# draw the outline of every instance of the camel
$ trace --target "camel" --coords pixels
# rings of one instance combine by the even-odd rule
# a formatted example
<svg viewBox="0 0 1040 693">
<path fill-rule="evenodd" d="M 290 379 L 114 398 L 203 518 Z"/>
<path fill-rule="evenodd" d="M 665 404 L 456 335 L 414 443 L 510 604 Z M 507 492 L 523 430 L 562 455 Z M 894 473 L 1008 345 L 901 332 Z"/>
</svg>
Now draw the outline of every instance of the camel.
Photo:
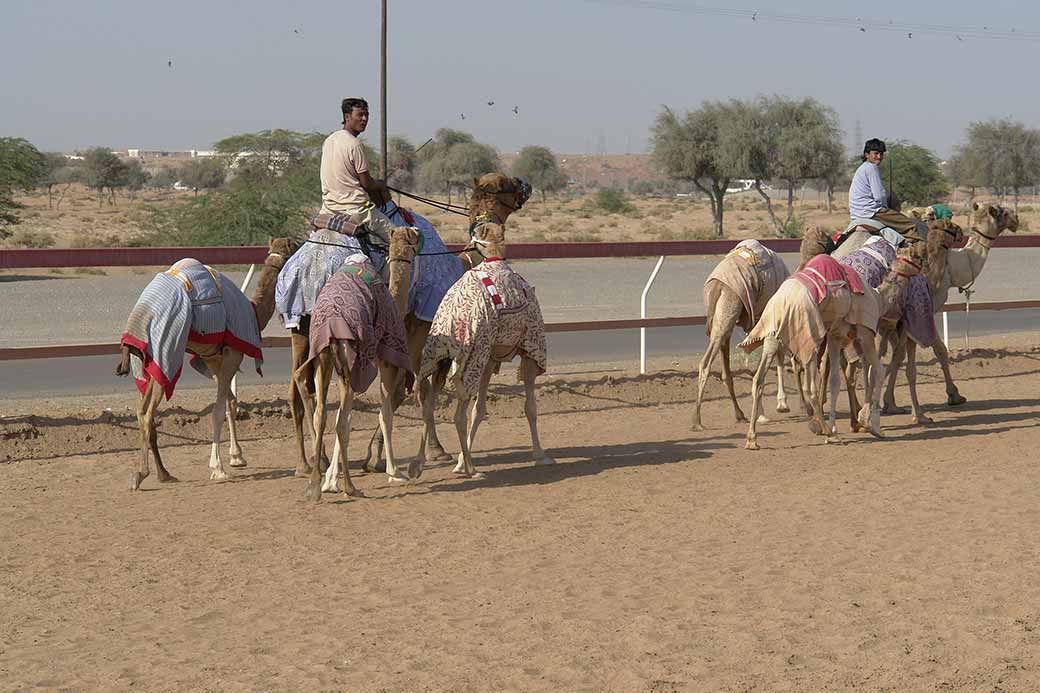
<svg viewBox="0 0 1040 693">
<path fill-rule="evenodd" d="M 391 395 L 410 367 L 402 316 L 406 306 L 412 263 L 419 250 L 420 236 L 416 228 L 400 227 L 392 229 L 388 252 L 389 288 L 383 281 L 367 257 L 361 253 L 348 257 L 343 265 L 325 284 L 312 312 L 309 337 L 310 352 L 308 360 L 293 372 L 299 392 L 306 391 L 312 363 L 315 388 L 315 403 L 305 397 L 306 414 L 313 425 L 313 461 L 305 497 L 318 502 L 325 489 L 335 490 L 340 466 L 344 471 L 344 495 L 356 497 L 362 495 L 352 483 L 346 459 L 354 394 L 366 391 L 378 373 L 380 382 L 380 407 L 379 424 L 386 441 L 386 468 L 391 480 L 405 480 L 419 473 L 414 462 L 406 477 L 398 470 L 393 453 Z M 339 376 L 340 399 L 335 428 L 337 444 L 323 486 L 320 467 L 326 419 L 325 407 L 333 369 Z M 403 300 L 395 304 L 395 297 Z"/>
<path fill-rule="evenodd" d="M 930 269 L 928 273 L 928 286 L 931 292 L 933 315 L 941 312 L 951 288 L 957 287 L 963 291 L 969 291 L 984 267 L 993 243 L 1005 229 L 1016 233 L 1018 226 L 1017 213 L 995 205 L 974 203 L 972 223 L 968 240 L 963 248 L 950 250 L 946 255 L 943 271 Z M 948 347 L 937 335 L 931 346 L 943 372 L 946 388 L 948 406 L 957 406 L 966 402 L 953 381 L 950 369 Z M 894 382 L 890 380 L 884 396 L 884 413 L 905 413 L 904 409 L 897 408 L 894 401 Z M 897 371 L 902 359 L 902 353 L 893 353 L 892 369 Z"/>
<path fill-rule="evenodd" d="M 698 367 L 698 390 L 692 424 L 693 430 L 702 430 L 701 409 L 705 390 L 716 354 L 722 354 L 722 378 L 730 395 L 737 423 L 747 421 L 737 401 L 730 363 L 730 342 L 733 330 L 738 324 L 747 334 L 754 325 L 768 301 L 790 273 L 781 258 L 756 240 L 747 240 L 739 243 L 716 267 L 705 282 L 703 289 L 707 331 L 709 342 Z M 800 267 L 814 256 L 825 251 L 829 239 L 819 227 L 811 227 L 803 237 L 800 252 Z M 782 354 L 777 365 L 778 386 L 776 412 L 789 412 L 783 380 L 784 366 Z"/>
<path fill-rule="evenodd" d="M 225 480 L 229 478 L 220 454 L 222 423 L 226 413 L 230 432 L 230 467 L 243 467 L 247 465 L 238 442 L 236 425 L 237 399 L 230 384 L 245 355 L 254 356 L 258 372 L 261 361 L 260 334 L 274 313 L 274 282 L 279 271 L 298 246 L 288 238 L 272 239 L 251 300 L 247 298 L 227 277 L 193 259 L 181 260 L 154 278 L 134 307 L 121 342 L 121 359 L 115 373 L 123 377 L 133 372 L 142 396 L 138 414 L 143 456 L 131 467 L 130 490 L 137 490 L 149 473 L 149 450 L 154 458 L 158 481 L 164 483 L 177 481 L 164 466 L 157 443 L 156 413 L 163 396 L 170 398 L 179 375 L 183 355 L 186 351 L 195 357 L 191 364 L 200 372 L 213 378 L 217 385 L 216 400 L 212 410 L 212 442 L 209 466 L 212 480 Z"/>
<path fill-rule="evenodd" d="M 868 403 L 860 414 L 861 420 L 874 436 L 881 437 L 879 406 L 881 370 L 873 338 L 883 301 L 875 290 L 863 285 L 856 272 L 844 268 L 830 256 L 821 254 L 809 261 L 801 270 L 785 280 L 766 306 L 761 317 L 740 347 L 749 352 L 762 345 L 762 355 L 752 383 L 752 410 L 746 444 L 748 450 L 759 450 L 756 432 L 765 375 L 782 348 L 786 349 L 804 372 L 805 384 L 810 396 L 810 430 L 819 435 L 834 436 L 834 429 L 823 423 L 817 354 L 825 339 L 833 348 L 827 350 L 832 369 L 838 369 L 839 348 L 852 337 L 861 349 L 868 364 Z"/>
<path fill-rule="evenodd" d="M 476 470 L 471 457 L 476 433 L 486 414 L 487 391 L 492 375 L 518 354 L 521 358 L 518 375 L 525 388 L 525 410 L 531 434 L 535 464 L 552 464 L 556 462 L 542 449 L 537 428 L 537 406 L 535 398 L 535 378 L 546 370 L 546 344 L 543 319 L 534 289 L 505 262 L 505 228 L 499 224 L 484 222 L 475 226 L 466 254 L 470 268 L 446 295 L 437 312 L 425 346 L 418 378 L 431 378 L 430 389 L 419 396 L 423 414 L 424 431 L 418 454 L 421 474 L 433 428 L 436 400 L 450 374 L 458 401 L 454 417 L 461 450 L 454 472 L 473 479 L 482 479 L 486 476 Z M 469 401 L 475 399 L 468 422 L 467 411 Z"/>
<path fill-rule="evenodd" d="M 430 258 L 430 268 L 423 259 L 417 284 L 421 290 L 424 279 L 439 263 L 442 272 L 449 273 L 452 280 L 432 289 L 424 301 L 411 300 L 404 318 L 413 372 L 419 373 L 424 349 L 436 310 L 449 288 L 476 262 L 480 263 L 480 256 L 472 252 L 462 254 L 457 269 L 443 262 L 442 257 Z M 471 237 L 478 224 L 489 222 L 503 226 L 511 214 L 520 210 L 531 195 L 531 186 L 521 178 L 510 178 L 500 173 L 488 173 L 475 180 L 469 206 L 469 229 Z M 383 471 L 381 459 L 382 441 L 381 430 L 376 430 L 371 437 L 363 470 L 373 472 Z M 435 426 L 431 426 L 424 450 L 427 462 L 451 460 L 439 440 Z M 416 224 L 425 230 L 427 238 L 432 234 L 436 241 L 425 245 L 423 253 L 444 252 L 446 248 L 428 223 L 417 215 Z M 403 382 L 394 393 L 392 406 L 395 412 L 407 395 Z M 417 392 L 424 397 L 430 385 L 427 379 L 418 377 Z M 396 216 L 390 216 L 391 220 L 397 222 Z"/>
</svg>

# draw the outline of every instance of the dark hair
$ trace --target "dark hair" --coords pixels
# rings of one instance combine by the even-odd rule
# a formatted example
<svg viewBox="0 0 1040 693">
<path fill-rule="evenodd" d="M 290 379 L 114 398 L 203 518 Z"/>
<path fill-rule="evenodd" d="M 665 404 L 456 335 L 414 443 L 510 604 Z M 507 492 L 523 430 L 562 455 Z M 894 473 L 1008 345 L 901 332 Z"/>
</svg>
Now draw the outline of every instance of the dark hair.
<svg viewBox="0 0 1040 693">
<path fill-rule="evenodd" d="M 353 112 L 354 108 L 361 107 L 368 110 L 369 106 L 366 100 L 359 98 L 346 98 L 342 100 L 341 108 L 342 114 L 345 116 Z"/>
<path fill-rule="evenodd" d="M 883 153 L 886 151 L 886 144 L 881 140 L 873 137 L 865 142 L 863 153 L 866 154 L 871 151 L 875 151 Z"/>
</svg>

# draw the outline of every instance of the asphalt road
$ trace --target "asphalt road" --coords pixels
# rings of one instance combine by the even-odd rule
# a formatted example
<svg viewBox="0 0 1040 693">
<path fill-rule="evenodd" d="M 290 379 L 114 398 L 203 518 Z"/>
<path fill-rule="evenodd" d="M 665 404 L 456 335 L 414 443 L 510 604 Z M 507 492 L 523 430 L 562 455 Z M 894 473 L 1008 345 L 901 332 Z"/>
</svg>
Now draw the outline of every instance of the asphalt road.
<svg viewBox="0 0 1040 693">
<path fill-rule="evenodd" d="M 133 303 L 152 275 L 152 271 L 112 276 L 45 275 L 41 277 L 0 275 L 0 319 L 5 328 L 0 335 L 0 347 L 117 341 Z M 513 264 L 536 287 L 546 321 L 597 320 L 639 317 L 639 296 L 657 258 L 583 260 L 519 261 Z M 134 386 L 113 376 L 114 356 L 0 362 L 0 398 L 21 398 L 52 395 L 118 392 Z M 667 258 L 648 300 L 648 317 L 694 315 L 703 313 L 701 288 L 705 277 L 719 260 L 718 256 Z M 993 253 L 977 286 L 973 301 L 1003 301 L 1040 297 L 1040 249 L 999 250 Z M 638 364 L 639 330 L 619 330 L 578 333 L 556 333 L 549 336 L 550 358 L 554 364 L 629 360 Z M 684 328 L 663 328 L 648 331 L 648 351 L 651 356 L 675 356 L 682 367 L 693 368 L 692 354 L 705 348 L 703 326 Z M 971 317 L 971 333 L 976 335 L 1035 330 L 1040 326 L 1040 310 L 975 313 Z M 289 356 L 286 349 L 265 349 L 267 379 L 287 380 Z M 963 343 L 964 316 L 951 315 L 951 333 L 955 347 Z M 205 380 L 187 368 L 180 387 L 207 387 Z M 276 318 L 265 331 L 265 336 L 286 334 Z M 796 256 L 784 255 L 789 268 L 797 264 Z M 251 371 L 243 376 L 243 384 L 257 379 Z M 955 290 L 949 300 L 961 301 Z M 240 282 L 244 274 L 230 273 Z"/>
</svg>

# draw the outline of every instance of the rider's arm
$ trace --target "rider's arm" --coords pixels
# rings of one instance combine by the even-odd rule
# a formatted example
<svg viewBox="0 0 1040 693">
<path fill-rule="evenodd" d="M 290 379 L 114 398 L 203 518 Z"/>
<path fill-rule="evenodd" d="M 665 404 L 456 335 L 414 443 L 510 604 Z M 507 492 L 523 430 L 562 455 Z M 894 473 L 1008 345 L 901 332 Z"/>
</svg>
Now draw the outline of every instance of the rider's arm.
<svg viewBox="0 0 1040 693">
<path fill-rule="evenodd" d="M 385 184 L 382 180 L 372 178 L 367 171 L 358 171 L 358 179 L 361 185 L 373 202 L 378 205 L 382 205 L 389 197 Z"/>
<path fill-rule="evenodd" d="M 883 208 L 888 206 L 888 195 L 883 184 L 880 173 L 880 168 L 874 165 L 870 165 L 867 171 L 867 180 L 870 188 L 871 196 L 878 205 Z"/>
</svg>

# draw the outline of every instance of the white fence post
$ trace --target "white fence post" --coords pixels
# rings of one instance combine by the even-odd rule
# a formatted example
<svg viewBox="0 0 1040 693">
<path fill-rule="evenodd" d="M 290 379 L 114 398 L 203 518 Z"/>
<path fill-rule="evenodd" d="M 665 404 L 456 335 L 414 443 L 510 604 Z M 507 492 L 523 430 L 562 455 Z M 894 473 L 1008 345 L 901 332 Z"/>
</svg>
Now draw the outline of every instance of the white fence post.
<svg viewBox="0 0 1040 693">
<path fill-rule="evenodd" d="M 646 316 L 646 302 L 647 296 L 665 259 L 665 256 L 660 256 L 642 291 L 640 302 L 640 318 L 645 320 Z M 640 374 L 645 374 L 646 370 L 646 327 L 640 327 Z"/>
<path fill-rule="evenodd" d="M 944 309 L 942 313 L 943 339 L 944 345 L 949 346 L 949 335 L 948 312 Z"/>
<path fill-rule="evenodd" d="M 250 283 L 255 271 L 255 264 L 251 264 L 241 287 L 242 292 L 245 293 Z M 233 376 L 230 387 L 232 393 L 237 399 L 237 373 Z"/>
</svg>

